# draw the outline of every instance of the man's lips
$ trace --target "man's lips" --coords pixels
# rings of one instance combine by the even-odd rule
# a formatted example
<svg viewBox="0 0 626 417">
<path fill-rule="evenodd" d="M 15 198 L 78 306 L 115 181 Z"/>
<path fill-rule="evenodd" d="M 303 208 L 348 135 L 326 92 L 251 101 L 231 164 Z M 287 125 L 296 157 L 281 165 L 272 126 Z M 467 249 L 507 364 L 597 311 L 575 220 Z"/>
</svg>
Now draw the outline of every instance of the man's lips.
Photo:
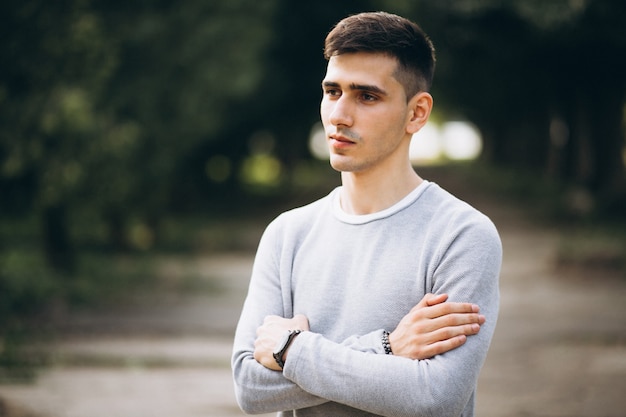
<svg viewBox="0 0 626 417">
<path fill-rule="evenodd" d="M 331 144 L 336 147 L 343 147 L 352 145 L 356 143 L 356 142 L 345 136 L 340 135 L 336 134 L 330 134 L 329 137 Z"/>
</svg>

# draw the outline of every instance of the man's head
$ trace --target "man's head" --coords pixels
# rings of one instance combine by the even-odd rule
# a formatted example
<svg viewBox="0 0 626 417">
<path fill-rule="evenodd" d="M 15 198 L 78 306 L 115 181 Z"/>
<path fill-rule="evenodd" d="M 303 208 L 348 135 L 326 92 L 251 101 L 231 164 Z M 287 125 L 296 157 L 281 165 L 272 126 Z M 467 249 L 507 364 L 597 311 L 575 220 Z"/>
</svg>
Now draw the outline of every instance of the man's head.
<svg viewBox="0 0 626 417">
<path fill-rule="evenodd" d="M 419 92 L 429 92 L 434 75 L 435 61 L 435 55 L 434 48 L 430 40 L 418 25 L 404 18 L 384 12 L 369 12 L 350 16 L 340 21 L 326 37 L 324 55 L 327 60 L 333 56 L 358 52 L 382 53 L 395 58 L 398 62 L 398 67 L 393 76 L 403 85 L 408 100 Z"/>
</svg>

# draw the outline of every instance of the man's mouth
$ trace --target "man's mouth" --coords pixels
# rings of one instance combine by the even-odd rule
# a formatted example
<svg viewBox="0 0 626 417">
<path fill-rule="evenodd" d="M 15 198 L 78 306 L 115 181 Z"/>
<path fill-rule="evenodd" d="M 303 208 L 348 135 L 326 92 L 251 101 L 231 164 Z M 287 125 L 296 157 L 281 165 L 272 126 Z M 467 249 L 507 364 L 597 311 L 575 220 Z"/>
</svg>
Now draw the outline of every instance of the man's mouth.
<svg viewBox="0 0 626 417">
<path fill-rule="evenodd" d="M 334 133 L 329 135 L 329 139 L 332 141 L 338 142 L 346 144 L 352 144 L 356 143 L 356 141 L 347 136 L 338 133 Z"/>
</svg>

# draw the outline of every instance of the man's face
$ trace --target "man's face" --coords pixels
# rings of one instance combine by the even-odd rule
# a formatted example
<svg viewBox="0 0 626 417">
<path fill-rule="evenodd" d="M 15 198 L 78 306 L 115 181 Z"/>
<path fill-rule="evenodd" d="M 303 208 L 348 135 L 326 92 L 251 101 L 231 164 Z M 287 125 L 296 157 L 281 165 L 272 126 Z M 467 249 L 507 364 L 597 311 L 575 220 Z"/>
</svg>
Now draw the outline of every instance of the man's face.
<svg viewBox="0 0 626 417">
<path fill-rule="evenodd" d="M 329 147 L 331 164 L 334 169 L 344 172 L 384 172 L 388 168 L 399 165 L 408 158 L 408 151 L 411 134 L 407 132 L 407 124 L 411 116 L 403 86 L 392 76 L 398 64 L 395 59 L 383 54 L 358 52 L 330 57 L 326 75 L 322 83 L 323 95 L 321 103 L 321 117 Z"/>
</svg>

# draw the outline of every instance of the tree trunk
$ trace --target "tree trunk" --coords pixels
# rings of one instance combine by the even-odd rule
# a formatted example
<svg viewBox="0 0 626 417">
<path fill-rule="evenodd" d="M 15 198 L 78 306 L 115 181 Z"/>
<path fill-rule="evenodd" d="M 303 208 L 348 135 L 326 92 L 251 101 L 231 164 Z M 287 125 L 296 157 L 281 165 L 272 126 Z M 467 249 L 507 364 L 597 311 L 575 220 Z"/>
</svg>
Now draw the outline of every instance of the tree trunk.
<svg viewBox="0 0 626 417">
<path fill-rule="evenodd" d="M 67 222 L 67 210 L 66 206 L 62 204 L 45 207 L 42 214 L 43 240 L 45 254 L 48 264 L 55 270 L 62 273 L 70 274 L 75 271 L 75 256 L 74 249 L 72 245 Z"/>
<path fill-rule="evenodd" d="M 126 225 L 126 219 L 121 210 L 114 208 L 110 208 L 105 211 L 104 216 L 108 233 L 109 245 L 114 252 L 123 252 L 128 251 L 130 246 L 129 244 Z"/>
<path fill-rule="evenodd" d="M 623 114 L 624 98 L 618 89 L 607 89 L 600 94 L 595 100 L 591 100 L 589 108 L 592 133 L 591 145 L 593 149 L 592 157 L 594 170 L 591 179 L 591 185 L 595 193 L 601 198 L 611 200 L 619 196 L 624 190 L 624 163 L 623 159 L 624 145 Z"/>
</svg>

